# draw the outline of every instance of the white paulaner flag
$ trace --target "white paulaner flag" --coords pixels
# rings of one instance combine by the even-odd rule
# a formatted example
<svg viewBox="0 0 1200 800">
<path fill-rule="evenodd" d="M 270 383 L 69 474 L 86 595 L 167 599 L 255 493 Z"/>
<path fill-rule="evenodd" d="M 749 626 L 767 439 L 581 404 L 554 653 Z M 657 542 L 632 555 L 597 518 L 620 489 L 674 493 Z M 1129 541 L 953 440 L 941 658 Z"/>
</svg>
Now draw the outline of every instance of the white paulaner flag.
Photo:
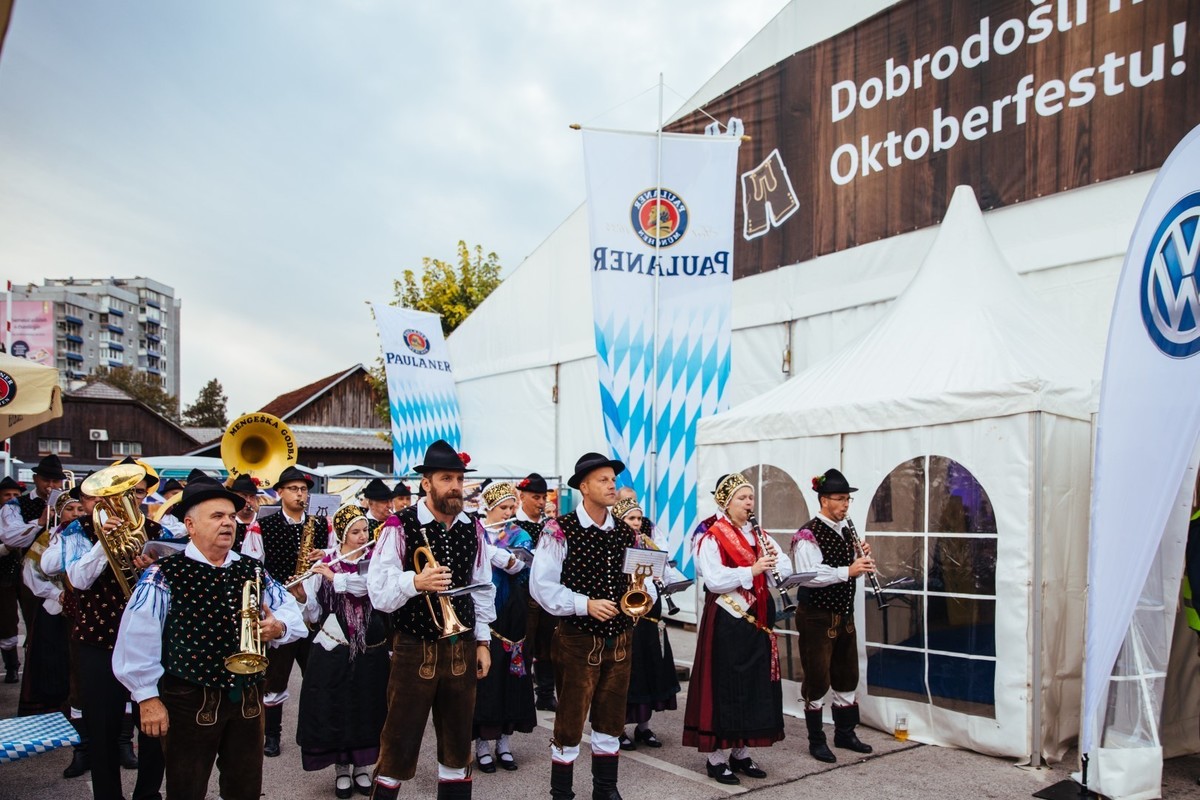
<svg viewBox="0 0 1200 800">
<path fill-rule="evenodd" d="M 609 450 L 629 468 L 617 481 L 633 486 L 648 516 L 653 491 L 658 531 L 666 534 L 667 550 L 675 555 L 696 519 L 697 479 L 695 432 L 698 420 L 727 407 L 724 392 L 730 366 L 734 217 L 739 136 L 664 134 L 661 141 L 661 183 L 657 135 L 584 130 L 584 141 L 591 249 L 588 267 L 592 274 L 593 304 L 602 409 Z M 651 398 L 655 343 L 654 295 L 658 282 L 657 393 Z M 684 547 L 675 557 L 689 575 L 690 550 Z M 649 457 L 655 449 L 658 454 L 652 487 Z"/>
<path fill-rule="evenodd" d="M 1105 744 L 1099 738 L 1109 687 L 1109 679 L 1200 434 L 1200 288 L 1197 283 L 1200 249 L 1200 131 L 1199 127 L 1187 135 L 1163 165 L 1145 203 L 1130 242 L 1118 286 L 1110 328 L 1097 425 L 1092 497 L 1081 753 L 1094 755 Z"/>
<path fill-rule="evenodd" d="M 457 450 L 461 443 L 461 425 L 453 375 L 439 315 L 380 304 L 372 304 L 379 332 L 387 382 L 395 473 L 404 474 L 421 461 L 428 446 L 442 438 Z"/>
</svg>

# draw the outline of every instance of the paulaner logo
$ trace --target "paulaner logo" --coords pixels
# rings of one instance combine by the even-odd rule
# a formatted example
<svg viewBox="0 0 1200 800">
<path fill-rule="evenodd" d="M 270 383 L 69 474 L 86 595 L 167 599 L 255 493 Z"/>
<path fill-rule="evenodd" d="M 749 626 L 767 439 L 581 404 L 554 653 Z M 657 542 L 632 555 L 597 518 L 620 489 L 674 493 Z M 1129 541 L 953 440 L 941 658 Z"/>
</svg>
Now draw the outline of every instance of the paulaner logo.
<svg viewBox="0 0 1200 800">
<path fill-rule="evenodd" d="M 17 385 L 15 379 L 8 373 L 0 371 L 0 407 L 6 406 L 16 398 L 17 390 Z"/>
<path fill-rule="evenodd" d="M 1196 272 L 1200 253 L 1200 192 L 1194 192 L 1176 203 L 1164 216 L 1153 236 L 1145 257 L 1141 285 L 1141 311 L 1148 334 L 1159 350 L 1171 358 L 1186 358 L 1200 352 L 1200 293 L 1198 289 Z"/>
<path fill-rule="evenodd" d="M 417 330 L 413 329 L 406 329 L 403 336 L 406 346 L 414 353 L 418 355 L 423 355 L 429 352 L 430 348 L 429 340 L 424 334 Z"/>
<path fill-rule="evenodd" d="M 670 190 L 651 188 L 638 194 L 631 207 L 631 223 L 634 231 L 648 246 L 669 247 L 681 240 L 686 231 L 688 223 L 688 210 L 682 199 Z"/>
</svg>

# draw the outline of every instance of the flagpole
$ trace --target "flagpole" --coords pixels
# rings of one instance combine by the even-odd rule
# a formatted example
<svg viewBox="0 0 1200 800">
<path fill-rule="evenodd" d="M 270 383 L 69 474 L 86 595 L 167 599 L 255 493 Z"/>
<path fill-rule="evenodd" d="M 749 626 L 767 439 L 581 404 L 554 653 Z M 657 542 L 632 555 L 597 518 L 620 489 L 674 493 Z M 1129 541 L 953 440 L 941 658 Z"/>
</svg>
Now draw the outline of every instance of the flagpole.
<svg viewBox="0 0 1200 800">
<path fill-rule="evenodd" d="M 652 380 L 650 407 L 651 418 L 650 435 L 649 483 L 648 492 L 650 505 L 649 511 L 652 524 L 657 524 L 657 428 L 658 424 L 657 405 L 659 366 L 658 362 L 659 348 L 659 284 L 661 276 L 660 252 L 660 239 L 655 226 L 654 263 L 656 267 L 654 273 L 653 297 Z M 662 163 L 664 86 L 663 73 L 660 72 L 658 90 L 658 123 L 656 129 L 656 196 L 654 214 L 655 221 L 662 207 Z"/>
<path fill-rule="evenodd" d="M 12 315 L 12 296 L 13 292 L 12 281 L 8 280 L 6 284 L 4 347 L 5 354 L 11 355 L 12 333 L 11 329 Z M 11 439 L 5 439 L 3 443 L 3 452 L 4 464 L 3 473 L 5 477 L 11 477 Z"/>
</svg>

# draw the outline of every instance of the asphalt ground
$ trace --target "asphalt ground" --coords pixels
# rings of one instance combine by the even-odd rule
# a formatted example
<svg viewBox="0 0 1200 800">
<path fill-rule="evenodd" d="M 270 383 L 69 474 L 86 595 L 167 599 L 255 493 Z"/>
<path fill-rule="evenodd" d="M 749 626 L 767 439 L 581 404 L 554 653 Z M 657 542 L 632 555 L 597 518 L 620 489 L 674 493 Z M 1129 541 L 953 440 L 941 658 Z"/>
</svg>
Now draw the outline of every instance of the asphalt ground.
<svg viewBox="0 0 1200 800">
<path fill-rule="evenodd" d="M 862 727 L 859 736 L 876 750 L 866 758 L 839 749 L 837 764 L 822 764 L 808 756 L 803 720 L 786 717 L 786 740 L 755 755 L 769 777 L 757 781 L 743 776 L 741 786 L 722 786 L 704 776 L 704 757 L 679 745 L 687 686 L 685 682 L 677 710 L 656 715 L 651 725 L 666 746 L 656 750 L 643 748 L 621 755 L 620 792 L 628 800 L 661 800 L 668 797 L 719 800 L 743 793 L 757 800 L 835 797 L 839 800 L 925 800 L 973 798 L 1029 798 L 1033 792 L 1065 778 L 1075 764 L 1073 753 L 1061 765 L 1037 770 L 1014 766 L 1011 762 L 964 751 L 897 741 L 889 734 Z M 525 800 L 549 795 L 549 740 L 554 717 L 539 711 L 539 727 L 532 733 L 512 736 L 513 751 L 520 768 L 515 772 L 474 773 L 474 797 L 492 800 Z M 87 800 L 92 797 L 89 778 L 62 779 L 61 772 L 71 759 L 70 748 L 66 748 L 0 766 L 0 800 Z M 293 742 L 301 674 L 295 670 L 284 718 L 284 745 L 281 757 L 264 760 L 264 797 L 291 800 L 334 798 L 332 771 L 306 773 L 301 769 L 299 749 Z M 1169 760 L 1164 766 L 1164 798 L 1200 798 L 1200 755 Z M 401 797 L 434 797 L 436 793 L 435 747 L 432 728 L 427 726 L 417 778 L 402 787 Z M 670 635 L 678 661 L 690 662 L 695 635 L 673 626 Z M 590 796 L 590 771 L 586 747 L 576 768 L 575 789 L 580 800 Z M 0 685 L 0 718 L 15 715 L 19 685 Z M 124 772 L 126 793 L 131 793 L 135 774 Z M 207 797 L 218 798 L 215 770 Z"/>
</svg>

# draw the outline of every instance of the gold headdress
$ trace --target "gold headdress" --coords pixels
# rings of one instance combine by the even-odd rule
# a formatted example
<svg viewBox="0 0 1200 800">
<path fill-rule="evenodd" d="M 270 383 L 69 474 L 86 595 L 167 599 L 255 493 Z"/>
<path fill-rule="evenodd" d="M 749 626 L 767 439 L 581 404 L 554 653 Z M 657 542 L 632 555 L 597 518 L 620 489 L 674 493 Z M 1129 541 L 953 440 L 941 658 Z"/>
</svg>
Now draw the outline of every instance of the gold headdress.
<svg viewBox="0 0 1200 800">
<path fill-rule="evenodd" d="M 723 510 L 727 508 L 734 495 L 740 488 L 753 485 L 740 473 L 734 473 L 724 477 L 718 483 L 714 495 L 714 499 L 719 508 Z"/>
<path fill-rule="evenodd" d="M 516 489 L 512 483 L 506 482 L 493 482 L 484 487 L 481 493 L 481 498 L 484 505 L 485 509 L 489 510 L 495 508 L 500 503 L 507 499 L 516 499 Z"/>
</svg>

